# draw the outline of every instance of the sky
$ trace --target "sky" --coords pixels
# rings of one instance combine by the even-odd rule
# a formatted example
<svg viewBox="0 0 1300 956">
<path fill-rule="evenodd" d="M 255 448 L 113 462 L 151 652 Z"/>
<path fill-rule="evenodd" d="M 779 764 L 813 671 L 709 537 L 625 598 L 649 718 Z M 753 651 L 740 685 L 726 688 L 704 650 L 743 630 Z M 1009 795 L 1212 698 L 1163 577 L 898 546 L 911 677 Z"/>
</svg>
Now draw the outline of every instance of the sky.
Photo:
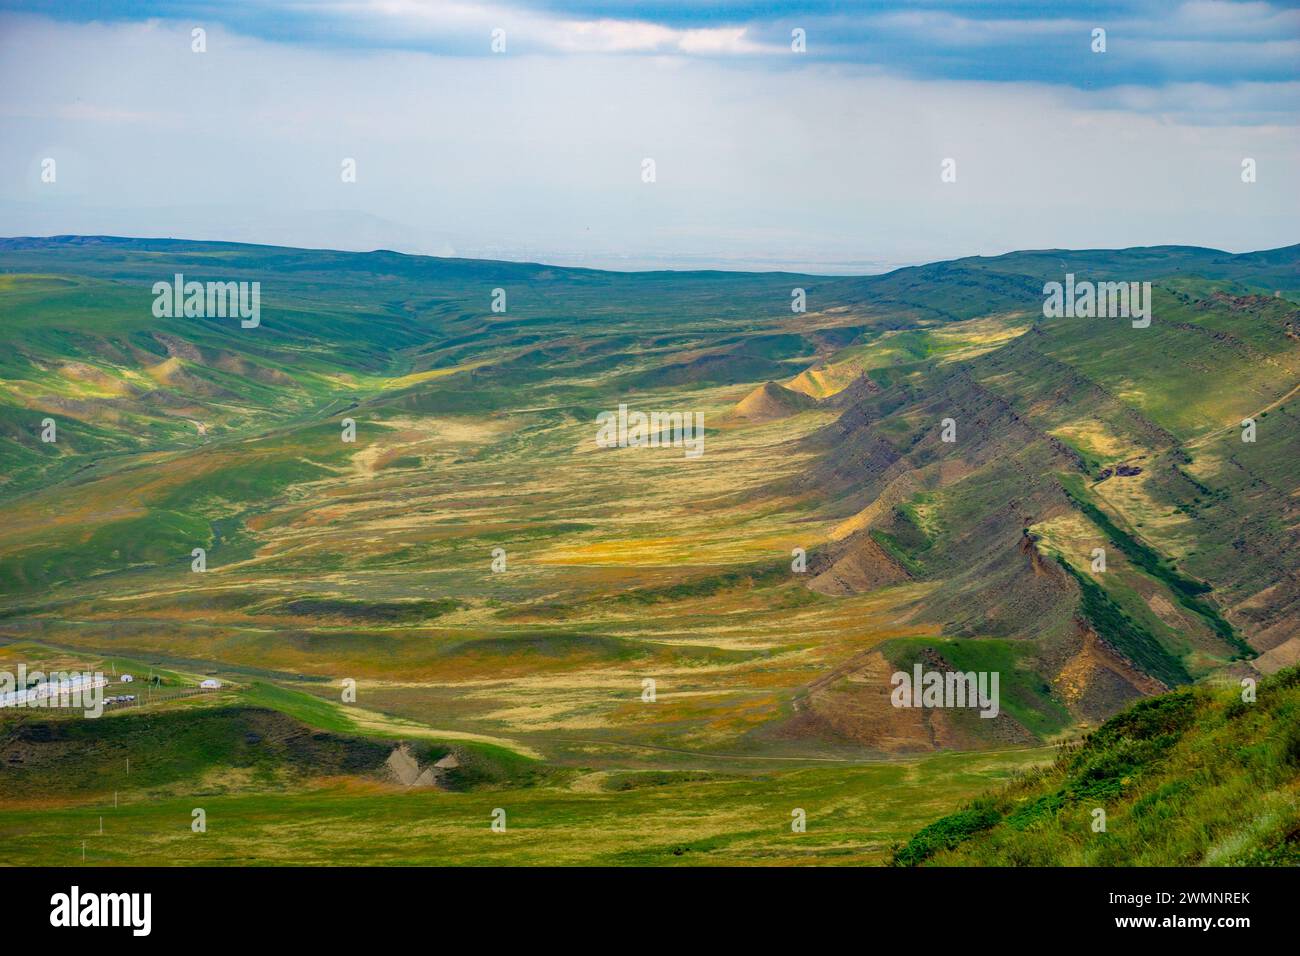
<svg viewBox="0 0 1300 956">
<path fill-rule="evenodd" d="M 100 234 L 221 240 L 533 261 L 616 269 L 713 268 L 867 274 L 913 263 L 1031 248 L 1095 248 L 1174 243 L 1246 251 L 1300 242 L 1300 8 L 1255 0 L 902 2 L 656 2 L 373 0 L 172 2 L 0 1 L 0 235 Z M 1244 161 L 1253 160 L 1254 182 L 1243 182 Z"/>
</svg>

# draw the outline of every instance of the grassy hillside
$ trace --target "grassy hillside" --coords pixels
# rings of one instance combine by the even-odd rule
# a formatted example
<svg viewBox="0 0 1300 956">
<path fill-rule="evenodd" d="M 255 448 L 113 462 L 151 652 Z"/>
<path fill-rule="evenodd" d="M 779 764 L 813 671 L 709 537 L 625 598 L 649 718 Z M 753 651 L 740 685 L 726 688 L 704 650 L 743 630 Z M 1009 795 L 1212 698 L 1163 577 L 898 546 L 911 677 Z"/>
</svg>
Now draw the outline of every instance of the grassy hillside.
<svg viewBox="0 0 1300 956">
<path fill-rule="evenodd" d="M 899 581 L 943 582 L 918 600 L 915 620 L 936 623 L 947 637 L 1025 641 L 1022 664 L 1049 689 L 1036 712 L 1043 721 L 1064 705 L 1078 722 L 1095 722 L 1142 695 L 1204 678 L 1241 662 L 1263 657 L 1263 673 L 1295 660 L 1300 551 L 1296 541 L 1300 440 L 1291 412 L 1300 372 L 1299 310 L 1286 298 L 1244 293 L 1232 284 L 1180 275 L 1154 284 L 1154 324 L 1145 330 L 1115 320 L 1041 319 L 994 348 L 958 358 L 928 357 L 871 367 L 834 398 L 843 414 L 805 444 L 821 452 L 811 470 L 795 480 L 827 516 L 843 518 L 832 533 L 815 586 L 835 595 L 868 591 Z M 1251 417 L 1269 437 L 1243 443 L 1241 421 Z M 952 441 L 943 440 L 943 422 L 952 422 Z M 859 706 L 874 706 L 859 692 Z"/>
<path fill-rule="evenodd" d="M 1053 764 L 1025 775 L 1009 786 L 923 828 L 893 854 L 896 865 L 981 865 L 1086 866 L 1147 865 L 1300 865 L 1300 668 L 1290 668 L 1259 682 L 1256 702 L 1243 701 L 1240 689 L 1191 688 L 1141 701 L 1102 725 L 1079 745 L 1065 746 Z M 1104 831 L 1097 831 L 1098 811 L 1104 811 Z"/>
<path fill-rule="evenodd" d="M 615 274 L 536 265 L 159 240 L 64 237 L 0 241 L 0 660 L 60 655 L 226 678 L 241 687 L 232 705 L 274 711 L 335 736 L 479 748 L 503 783 L 520 762 L 560 776 L 790 771 L 815 794 L 818 767 L 848 787 L 856 767 L 948 750 L 1022 754 L 1093 728 L 1140 698 L 1225 677 L 1267 674 L 1300 660 L 1300 441 L 1294 396 L 1300 383 L 1300 247 L 1242 256 L 1191 248 L 1030 252 L 936 264 L 865 278 L 703 272 Z M 1041 287 L 1069 272 L 1092 279 L 1151 280 L 1155 320 L 1146 330 L 1120 320 L 1044 319 Z M 891 706 L 891 674 L 918 663 L 941 670 L 996 670 L 1004 696 L 999 716 Z M 263 321 L 153 317 L 151 286 L 180 272 L 188 279 L 261 282 Z M 598 447 L 596 416 L 620 407 L 704 415 L 704 450 Z M 210 752 L 256 775 L 259 761 L 231 740 Z M 602 796 L 633 815 L 644 789 L 629 783 Z M 683 800 L 710 799 L 703 781 L 672 777 Z M 304 783 L 278 754 L 271 777 Z M 218 738 L 248 715 L 208 719 Z M 791 289 L 806 289 L 808 312 L 791 312 Z M 209 774 L 201 760 L 167 786 Z M 45 418 L 58 423 L 58 442 L 40 440 Z M 176 757 L 205 748 L 181 733 Z M 356 682 L 357 702 L 341 707 L 344 682 Z M 1240 441 L 1245 417 L 1256 421 L 1257 441 Z"/>
<path fill-rule="evenodd" d="M 857 865 L 883 862 L 891 845 L 931 815 L 1046 757 L 1042 751 L 934 756 L 921 761 L 839 766 L 730 762 L 707 768 L 668 764 L 655 770 L 548 769 L 493 748 L 460 742 L 414 741 L 413 755 L 424 765 L 453 752 L 461 763 L 435 788 L 410 788 L 385 777 L 382 765 L 397 741 L 321 730 L 275 709 L 228 703 L 188 709 L 106 716 L 98 721 L 34 719 L 0 721 L 0 839 L 10 846 L 39 845 L 47 865 L 82 865 L 97 865 L 434 865 Z M 206 833 L 191 830 L 195 807 L 206 813 Z M 506 832 L 490 829 L 497 809 L 506 811 Z M 790 829 L 795 809 L 806 814 L 805 832 Z"/>
</svg>

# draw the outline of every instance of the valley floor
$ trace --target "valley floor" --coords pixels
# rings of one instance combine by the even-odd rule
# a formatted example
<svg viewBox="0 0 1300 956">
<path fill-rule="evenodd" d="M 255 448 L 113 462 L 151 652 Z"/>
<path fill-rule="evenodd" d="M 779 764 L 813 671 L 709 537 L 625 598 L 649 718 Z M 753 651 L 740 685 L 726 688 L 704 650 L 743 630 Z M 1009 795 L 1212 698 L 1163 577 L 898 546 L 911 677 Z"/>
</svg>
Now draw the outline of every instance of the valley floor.
<svg viewBox="0 0 1300 956">
<path fill-rule="evenodd" d="M 1239 257 L 1173 247 L 1154 251 L 1160 320 L 1147 329 L 1042 317 L 1039 290 L 1061 261 L 1032 252 L 856 280 L 763 274 L 607 274 L 529 265 L 109 239 L 73 244 L 17 239 L 0 246 L 7 347 L 0 356 L 0 671 L 94 669 L 146 678 L 141 698 L 94 722 L 0 716 L 0 842 L 51 863 L 509 863 L 754 864 L 887 862 L 893 847 L 1141 699 L 1185 685 L 1268 675 L 1296 659 L 1300 585 L 1295 566 L 1299 348 L 1293 251 Z M 278 284 L 256 333 L 215 319 L 158 319 L 142 297 L 166 256 Z M 966 707 L 905 708 L 891 702 L 891 674 L 913 668 L 1001 675 L 999 713 L 988 721 Z M 703 418 L 703 455 L 679 446 L 602 447 L 596 423 L 619 408 Z M 384 771 L 394 747 L 412 747 L 422 772 L 454 756 L 438 787 L 406 790 Z M 1134 251 L 1078 253 L 1102 271 L 1131 268 Z M 509 284 L 510 312 L 487 311 L 486 292 Z M 790 312 L 791 282 L 806 286 L 816 309 Z M 1259 441 L 1239 440 L 1237 423 L 1257 414 Z M 218 695 L 190 695 L 205 677 L 224 682 Z M 58 441 L 40 438 L 45 419 L 58 422 Z"/>
<path fill-rule="evenodd" d="M 680 771 L 574 772 L 563 783 L 469 793 L 423 790 L 405 792 L 392 785 L 354 779 L 326 780 L 278 791 L 243 790 L 234 771 L 212 777 L 183 796 L 134 791 L 84 798 L 65 803 L 39 799 L 10 801 L 0 816 L 0 842 L 20 852 L 5 862 L 21 865 L 23 846 L 39 854 L 43 865 L 538 865 L 866 865 L 887 863 L 892 849 L 930 820 L 1021 770 L 1050 760 L 1051 751 L 1040 748 L 1013 753 L 949 755 L 855 767 L 721 773 Z M 194 834 L 191 828 L 194 808 L 205 810 L 207 832 Z M 806 832 L 792 832 L 793 812 L 806 811 Z M 505 833 L 491 830 L 497 809 L 505 810 Z"/>
</svg>

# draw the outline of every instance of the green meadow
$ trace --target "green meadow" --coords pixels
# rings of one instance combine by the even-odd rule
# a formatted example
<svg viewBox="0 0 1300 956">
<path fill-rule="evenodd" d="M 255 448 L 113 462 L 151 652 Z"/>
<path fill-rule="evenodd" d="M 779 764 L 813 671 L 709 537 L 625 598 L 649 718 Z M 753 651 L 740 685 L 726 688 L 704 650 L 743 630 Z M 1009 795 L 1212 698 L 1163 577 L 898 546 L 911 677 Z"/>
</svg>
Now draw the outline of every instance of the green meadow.
<svg viewBox="0 0 1300 956">
<path fill-rule="evenodd" d="M 358 863 L 849 864 L 900 862 L 1286 861 L 1294 840 L 1293 764 L 1269 756 L 1260 778 L 1259 827 L 1237 837 L 1137 845 L 1074 843 L 1077 806 L 1053 802 L 1004 847 L 991 842 L 1015 811 L 1001 794 L 1076 772 L 1054 756 L 1146 705 L 1246 677 L 1265 681 L 1300 661 L 1300 403 L 1300 247 L 1239 256 L 1189 247 L 1012 253 L 855 278 L 710 272 L 612 273 L 540 265 L 157 240 L 0 240 L 0 669 L 77 667 L 160 676 L 148 695 L 93 722 L 11 712 L 0 719 L 0 835 L 58 861 L 105 863 Z M 1081 276 L 1153 281 L 1153 324 L 1043 317 L 1042 285 L 1060 278 L 1064 255 Z M 1000 674 L 999 715 L 892 707 L 890 675 L 914 666 Z M 151 286 L 179 272 L 196 281 L 259 281 L 262 322 L 153 315 Z M 704 416 L 703 449 L 598 446 L 597 416 L 620 407 Z M 1217 785 L 1182 761 L 1162 765 L 1183 797 L 1161 806 L 1195 820 Z M 1268 748 L 1274 724 L 1247 719 L 1205 747 Z M 1220 719 L 1214 705 L 1198 703 L 1180 741 Z M 808 311 L 790 312 L 793 287 L 806 289 Z M 194 808 L 206 810 L 207 833 L 189 830 Z M 209 676 L 223 681 L 218 693 L 190 693 Z"/>
</svg>

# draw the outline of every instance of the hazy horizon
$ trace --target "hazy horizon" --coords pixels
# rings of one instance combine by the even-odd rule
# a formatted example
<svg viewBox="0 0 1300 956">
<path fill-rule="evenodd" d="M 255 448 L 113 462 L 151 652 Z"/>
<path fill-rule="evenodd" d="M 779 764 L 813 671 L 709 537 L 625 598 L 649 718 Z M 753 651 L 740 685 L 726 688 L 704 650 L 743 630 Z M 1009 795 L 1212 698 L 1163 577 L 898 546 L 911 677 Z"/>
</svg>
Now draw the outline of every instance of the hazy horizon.
<svg viewBox="0 0 1300 956">
<path fill-rule="evenodd" d="M 325 5 L 309 11 L 275 0 L 245 4 L 3 3 L 0 12 L 0 214 L 9 233 L 154 236 L 551 263 L 612 269 L 715 268 L 865 275 L 911 264 L 1034 248 L 1193 245 L 1237 251 L 1292 243 L 1300 198 L 1291 181 L 1300 146 L 1300 12 L 1267 3 L 1193 0 L 1171 7 L 1135 0 L 1106 6 L 1066 3 L 1047 10 L 1012 2 L 965 6 L 872 4 L 854 13 L 826 5 L 597 6 L 564 0 L 470 7 L 453 2 Z M 41 178 L 47 159 L 57 164 L 56 181 Z M 1095 31 L 1105 30 L 1105 52 L 1093 52 Z M 654 182 L 642 181 L 646 159 L 655 160 Z M 1257 178 L 1241 179 L 1248 158 Z"/>
<path fill-rule="evenodd" d="M 1065 251 L 1079 254 L 1100 251 L 1124 252 L 1136 249 L 1177 248 L 1193 248 L 1233 255 L 1245 255 L 1271 252 L 1300 245 L 1300 240 L 1282 245 L 1238 250 L 1182 243 L 1158 243 L 1142 246 L 1073 248 L 1066 247 L 1010 249 L 1001 253 L 959 255 L 948 258 L 902 263 L 871 272 L 839 272 L 777 268 L 762 269 L 720 266 L 636 268 L 627 267 L 578 265 L 543 259 L 490 258 L 454 255 L 446 256 L 382 247 L 366 249 L 346 249 L 333 247 L 215 239 L 202 239 L 186 236 L 131 235 L 60 233 L 62 234 L 0 236 L 0 241 L 78 239 L 128 240 L 236 245 L 364 255 L 382 253 L 392 253 L 410 257 L 534 265 L 605 272 L 727 272 L 731 273 L 808 275 L 832 278 L 850 278 L 880 275 L 903 269 L 973 258 L 993 259 L 1014 254 Z"/>
</svg>

